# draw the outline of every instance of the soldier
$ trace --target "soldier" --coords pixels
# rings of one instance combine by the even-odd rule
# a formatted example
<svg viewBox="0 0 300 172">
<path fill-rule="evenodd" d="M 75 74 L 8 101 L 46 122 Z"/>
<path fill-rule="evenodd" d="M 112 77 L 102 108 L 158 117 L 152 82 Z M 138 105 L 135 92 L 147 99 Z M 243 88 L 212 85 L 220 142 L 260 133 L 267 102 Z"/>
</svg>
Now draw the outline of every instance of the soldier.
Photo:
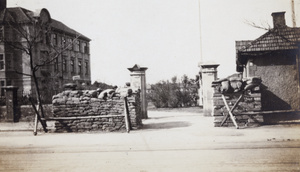
<svg viewBox="0 0 300 172">
<path fill-rule="evenodd" d="M 100 93 L 98 97 L 99 98 L 106 100 L 107 98 L 111 98 L 115 95 L 116 89 L 119 87 L 115 86 L 114 85 L 113 89 L 107 89 L 101 92 Z"/>
</svg>

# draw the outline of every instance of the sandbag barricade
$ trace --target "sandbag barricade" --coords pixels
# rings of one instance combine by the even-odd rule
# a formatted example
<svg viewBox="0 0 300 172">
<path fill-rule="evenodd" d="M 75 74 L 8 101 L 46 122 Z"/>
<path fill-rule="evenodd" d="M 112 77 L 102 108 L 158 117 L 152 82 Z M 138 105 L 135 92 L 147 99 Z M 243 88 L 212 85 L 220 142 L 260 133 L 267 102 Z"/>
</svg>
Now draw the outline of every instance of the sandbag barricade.
<svg viewBox="0 0 300 172">
<path fill-rule="evenodd" d="M 242 78 L 244 79 L 237 77 L 231 77 L 218 80 L 212 82 L 212 87 L 216 87 L 220 93 L 233 93 L 242 91 L 246 90 L 250 90 L 260 85 L 262 81 L 260 77 L 254 76 L 256 77 Z"/>
<path fill-rule="evenodd" d="M 237 128 L 248 126 L 257 126 L 261 125 L 264 121 L 262 115 L 260 115 L 261 107 L 261 99 L 260 86 L 262 82 L 261 78 L 256 76 L 257 77 L 242 78 L 234 75 L 229 77 L 217 80 L 212 82 L 212 87 L 214 88 L 213 99 L 213 108 L 214 126 L 217 127 L 223 126 L 224 127 L 234 126 Z"/>
</svg>

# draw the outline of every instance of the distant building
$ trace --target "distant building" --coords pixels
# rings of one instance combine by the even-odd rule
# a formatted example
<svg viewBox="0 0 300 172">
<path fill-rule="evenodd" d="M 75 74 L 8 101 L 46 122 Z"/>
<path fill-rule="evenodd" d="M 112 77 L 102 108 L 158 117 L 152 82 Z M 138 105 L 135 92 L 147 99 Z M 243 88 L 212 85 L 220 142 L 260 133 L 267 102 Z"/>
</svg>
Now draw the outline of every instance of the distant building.
<svg viewBox="0 0 300 172">
<path fill-rule="evenodd" d="M 272 13 L 274 27 L 264 34 L 255 40 L 248 41 L 236 41 L 237 58 L 236 59 L 238 72 L 243 72 L 243 77 L 260 76 L 262 79 L 262 99 L 261 97 L 262 105 L 262 110 L 299 110 L 300 102 L 300 90 L 299 69 L 300 61 L 299 63 L 300 45 L 300 28 L 294 27 L 288 27 L 285 22 L 285 12 L 279 12 L 275 13 Z"/>
<path fill-rule="evenodd" d="M 6 0 L 0 0 L 0 87 L 1 89 L 0 96 L 4 96 L 3 87 L 10 85 L 19 86 L 18 94 L 22 95 L 34 93 L 35 91 L 32 77 L 23 74 L 31 74 L 30 67 L 30 59 L 27 53 L 23 50 L 19 50 L 20 45 L 27 46 L 24 37 L 14 27 L 21 27 L 21 29 L 26 30 L 28 35 L 38 31 L 40 32 L 40 41 L 36 44 L 34 44 L 32 55 L 35 64 L 43 64 L 43 60 L 46 59 L 53 58 L 51 63 L 41 66 L 37 73 L 41 90 L 44 97 L 50 97 L 63 89 L 63 85 L 70 82 L 76 82 L 77 84 L 90 85 L 91 83 L 90 56 L 90 39 L 86 37 L 58 21 L 51 18 L 50 13 L 45 9 L 35 12 L 30 11 L 26 9 L 18 7 L 14 8 L 6 8 Z M 36 20 L 38 24 L 33 23 L 32 19 Z"/>
</svg>

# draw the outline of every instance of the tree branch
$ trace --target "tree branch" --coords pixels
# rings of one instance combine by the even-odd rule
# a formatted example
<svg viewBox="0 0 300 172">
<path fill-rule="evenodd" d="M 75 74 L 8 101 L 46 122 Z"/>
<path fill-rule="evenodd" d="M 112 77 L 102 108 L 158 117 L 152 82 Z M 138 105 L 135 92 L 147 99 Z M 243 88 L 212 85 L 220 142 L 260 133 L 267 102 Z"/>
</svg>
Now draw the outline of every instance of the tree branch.
<svg viewBox="0 0 300 172">
<path fill-rule="evenodd" d="M 268 26 L 267 27 L 263 26 L 263 23 L 260 24 L 262 25 L 259 25 L 254 22 L 247 20 L 245 20 L 244 23 L 255 28 L 266 30 L 268 31 L 271 30 L 271 26 L 266 22 L 264 23 Z"/>
<path fill-rule="evenodd" d="M 33 76 L 30 74 L 25 73 L 21 72 L 17 71 L 19 70 L 14 69 L 14 73 L 15 71 L 18 75 L 19 74 L 31 77 Z"/>
</svg>

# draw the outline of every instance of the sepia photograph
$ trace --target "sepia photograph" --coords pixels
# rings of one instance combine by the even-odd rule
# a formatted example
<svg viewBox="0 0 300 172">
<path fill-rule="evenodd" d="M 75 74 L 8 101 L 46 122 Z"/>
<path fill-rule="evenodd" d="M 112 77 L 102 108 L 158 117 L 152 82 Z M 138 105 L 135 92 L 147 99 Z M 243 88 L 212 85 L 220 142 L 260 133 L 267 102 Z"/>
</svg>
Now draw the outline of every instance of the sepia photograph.
<svg viewBox="0 0 300 172">
<path fill-rule="evenodd" d="M 300 171 L 300 0 L 84 0 L 0 0 L 0 172 L 39 172 L 43 171 L 60 172 L 248 172 Z"/>
</svg>

